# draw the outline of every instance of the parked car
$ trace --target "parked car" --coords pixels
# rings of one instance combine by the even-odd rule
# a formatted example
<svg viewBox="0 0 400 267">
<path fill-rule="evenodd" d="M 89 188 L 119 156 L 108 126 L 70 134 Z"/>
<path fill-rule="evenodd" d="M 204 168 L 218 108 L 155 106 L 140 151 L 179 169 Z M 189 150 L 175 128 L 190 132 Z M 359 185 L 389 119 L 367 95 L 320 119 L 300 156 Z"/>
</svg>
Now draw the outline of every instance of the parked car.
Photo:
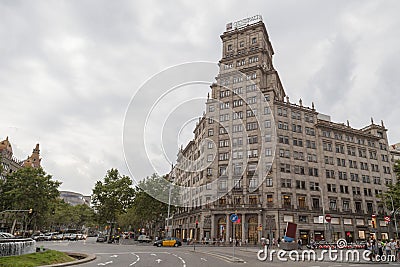
<svg viewBox="0 0 400 267">
<path fill-rule="evenodd" d="M 15 236 L 9 233 L 4 232 L 0 232 L 0 238 L 15 238 Z"/>
<path fill-rule="evenodd" d="M 41 233 L 36 233 L 34 234 L 33 234 L 31 238 L 35 240 L 36 241 L 41 241 L 45 240 L 45 235 Z"/>
<path fill-rule="evenodd" d="M 77 239 L 78 241 L 77 234 L 73 233 L 66 233 L 68 234 L 64 234 L 64 240 L 75 241 L 77 241 Z"/>
<path fill-rule="evenodd" d="M 52 233 L 48 233 L 44 234 L 44 240 L 47 241 L 55 240 L 55 238 L 58 233 L 56 232 L 50 232 Z"/>
<path fill-rule="evenodd" d="M 154 246 L 160 247 L 163 246 L 171 246 L 175 247 L 182 246 L 182 242 L 178 239 L 174 237 L 169 237 L 158 241 L 154 242 Z"/>
<path fill-rule="evenodd" d="M 143 242 L 147 243 L 150 243 L 152 240 L 149 236 L 145 235 L 140 235 L 137 240 L 138 240 L 139 243 L 145 243 Z"/>
</svg>

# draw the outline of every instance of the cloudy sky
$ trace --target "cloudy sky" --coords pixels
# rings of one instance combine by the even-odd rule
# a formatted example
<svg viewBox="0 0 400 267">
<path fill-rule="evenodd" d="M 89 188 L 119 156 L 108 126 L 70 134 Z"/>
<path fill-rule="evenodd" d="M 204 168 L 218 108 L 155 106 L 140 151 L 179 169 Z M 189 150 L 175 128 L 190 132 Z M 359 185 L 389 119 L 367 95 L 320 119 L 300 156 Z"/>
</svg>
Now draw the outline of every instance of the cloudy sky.
<svg viewBox="0 0 400 267">
<path fill-rule="evenodd" d="M 228 22 L 257 14 L 262 15 L 275 51 L 274 64 L 292 102 L 302 98 L 305 105 L 311 105 L 312 100 L 319 112 L 330 114 L 333 121 L 344 122 L 348 119 L 353 127 L 360 128 L 370 123 L 370 116 L 378 123 L 382 118 L 389 129 L 389 142 L 394 143 L 400 142 L 400 129 L 398 121 L 400 93 L 400 34 L 399 1 L 238 1 L 177 1 L 173 4 L 161 1 L 12 1 L 2 0 L 0 4 L 0 139 L 9 136 L 16 156 L 23 160 L 30 154 L 36 143 L 40 142 L 44 168 L 62 183 L 61 189 L 90 194 L 94 183 L 103 177 L 107 169 L 114 167 L 128 174 L 124 159 L 122 140 L 124 116 L 131 98 L 142 84 L 152 76 L 168 67 L 185 62 L 198 61 L 218 61 L 221 56 L 221 43 L 219 37 Z M 152 170 L 144 169 L 140 172 L 151 174 Z"/>
</svg>

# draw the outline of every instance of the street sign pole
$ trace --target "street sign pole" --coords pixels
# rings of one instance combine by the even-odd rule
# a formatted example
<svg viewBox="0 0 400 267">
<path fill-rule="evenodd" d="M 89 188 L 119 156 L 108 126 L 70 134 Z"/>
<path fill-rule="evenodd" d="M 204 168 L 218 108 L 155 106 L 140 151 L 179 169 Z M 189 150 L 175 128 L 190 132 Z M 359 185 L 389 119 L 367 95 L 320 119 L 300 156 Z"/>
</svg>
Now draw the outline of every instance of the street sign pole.
<svg viewBox="0 0 400 267">
<path fill-rule="evenodd" d="M 232 234 L 234 237 L 235 233 L 235 222 L 239 221 L 237 220 L 239 219 L 237 214 L 235 213 L 230 215 L 230 221 L 232 222 L 233 228 L 232 226 L 233 230 L 233 234 Z M 232 260 L 234 261 L 235 255 L 235 241 L 233 237 L 231 237 L 232 241 L 233 251 L 233 256 Z"/>
</svg>

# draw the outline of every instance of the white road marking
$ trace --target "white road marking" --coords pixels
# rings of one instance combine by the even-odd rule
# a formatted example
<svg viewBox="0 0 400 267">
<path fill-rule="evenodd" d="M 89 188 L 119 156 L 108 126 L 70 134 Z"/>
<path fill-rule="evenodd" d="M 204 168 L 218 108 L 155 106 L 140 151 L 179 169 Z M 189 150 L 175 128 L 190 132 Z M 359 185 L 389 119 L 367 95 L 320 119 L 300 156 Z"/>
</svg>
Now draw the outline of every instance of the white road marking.
<svg viewBox="0 0 400 267">
<path fill-rule="evenodd" d="M 159 263 L 158 264 L 163 260 L 160 259 L 155 260 Z"/>
<path fill-rule="evenodd" d="M 207 259 L 203 258 L 200 259 L 203 261 L 207 261 Z"/>
<path fill-rule="evenodd" d="M 109 257 L 113 258 L 117 258 L 119 256 L 117 255 L 113 255 Z"/>
<path fill-rule="evenodd" d="M 113 261 L 109 261 L 104 263 L 99 263 L 98 266 L 102 266 L 107 265 L 113 263 Z"/>
<path fill-rule="evenodd" d="M 131 254 L 137 257 L 137 259 L 128 266 L 132 266 L 135 265 L 138 261 L 139 263 L 140 257 L 134 253 Z"/>
<path fill-rule="evenodd" d="M 158 256 L 156 254 L 152 253 L 149 255 L 154 256 Z"/>
</svg>

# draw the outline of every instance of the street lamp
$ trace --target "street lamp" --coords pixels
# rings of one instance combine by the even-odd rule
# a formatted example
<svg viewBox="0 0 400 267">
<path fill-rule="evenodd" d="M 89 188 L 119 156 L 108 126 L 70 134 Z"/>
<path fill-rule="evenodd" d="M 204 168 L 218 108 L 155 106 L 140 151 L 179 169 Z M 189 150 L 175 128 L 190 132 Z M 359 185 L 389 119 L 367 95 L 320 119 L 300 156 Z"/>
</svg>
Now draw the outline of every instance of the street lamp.
<svg viewBox="0 0 400 267">
<path fill-rule="evenodd" d="M 326 236 L 327 231 L 325 222 L 325 218 L 326 214 L 325 215 L 325 210 L 324 195 L 323 190 L 319 185 L 314 187 L 318 188 L 321 193 L 322 205 L 323 221 L 322 219 L 324 226 L 324 233 Z"/>
<path fill-rule="evenodd" d="M 399 208 L 395 210 L 394 208 L 394 204 L 393 199 L 391 195 L 387 195 L 389 196 L 391 200 L 392 208 L 393 217 L 395 225 L 396 233 L 396 239 L 398 236 L 398 231 L 396 219 L 396 213 L 398 209 L 399 211 L 400 207 Z"/>
</svg>

